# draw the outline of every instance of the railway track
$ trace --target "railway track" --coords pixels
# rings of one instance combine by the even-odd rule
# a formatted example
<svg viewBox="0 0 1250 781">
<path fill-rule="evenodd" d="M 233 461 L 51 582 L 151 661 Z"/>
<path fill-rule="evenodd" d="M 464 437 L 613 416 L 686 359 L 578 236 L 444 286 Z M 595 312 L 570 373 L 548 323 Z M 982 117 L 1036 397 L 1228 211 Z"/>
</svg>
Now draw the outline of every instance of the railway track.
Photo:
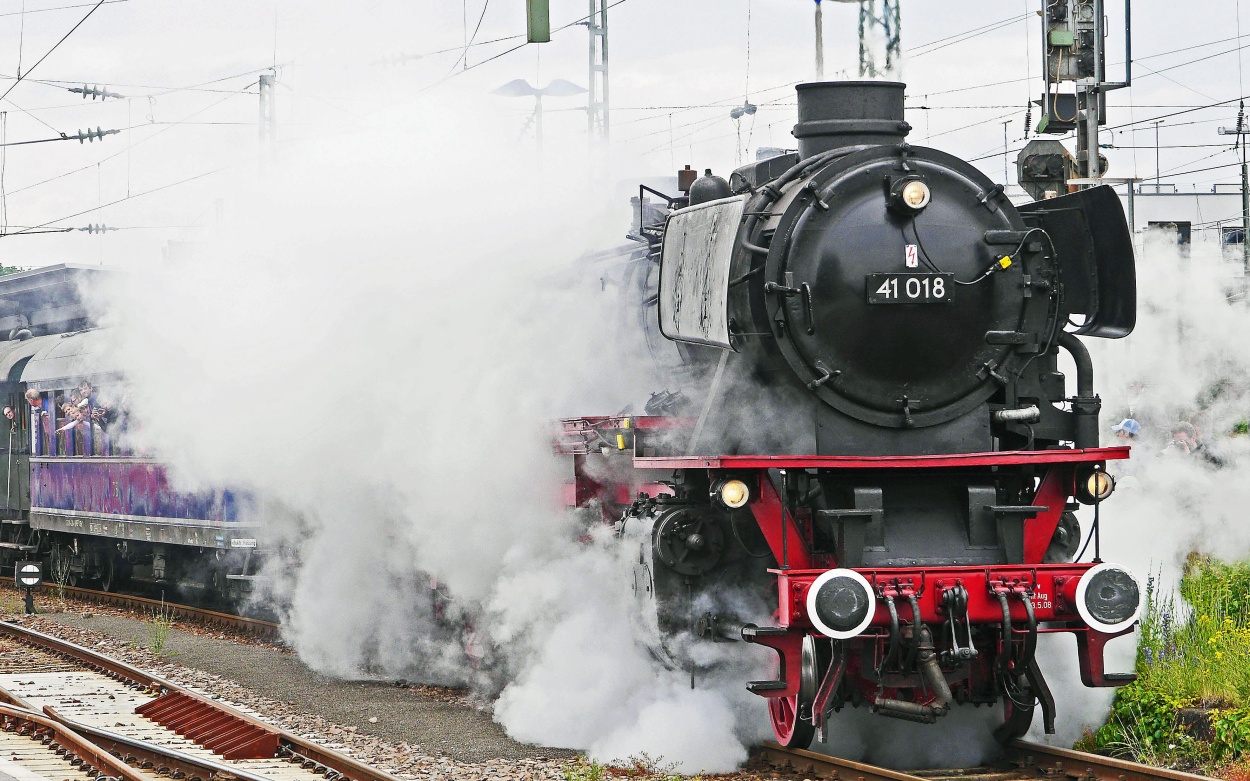
<svg viewBox="0 0 1250 781">
<path fill-rule="evenodd" d="M 807 777 L 813 776 L 844 781 L 1032 781 L 1038 779 L 1085 781 L 1206 781 L 1206 777 L 1177 771 L 1153 767 L 1108 757 L 1021 741 L 1014 741 L 1007 746 L 1003 756 L 995 765 L 971 768 L 901 772 L 804 750 L 787 749 L 774 743 L 765 743 L 760 752 L 764 759 L 778 767 L 788 767 Z"/>
<path fill-rule="evenodd" d="M 142 612 L 182 619 L 209 626 L 232 629 L 254 637 L 268 639 L 277 638 L 280 633 L 280 625 L 274 622 L 191 606 L 122 593 L 102 591 L 80 587 L 64 586 L 44 583 L 44 593 L 57 594 L 80 601 L 138 610 Z"/>
<path fill-rule="evenodd" d="M 145 776 L 80 735 L 49 718 L 14 707 L 0 705 L 0 773 L 4 778 L 19 781 L 91 781 L 95 779 L 112 778 L 121 781 L 148 781 Z"/>
<path fill-rule="evenodd" d="M 223 704 L 161 678 L 76 645 L 12 623 L 0 622 L 0 701 L 0 729 L 0 774 L 4 773 L 5 733 L 25 730 L 65 747 L 58 734 L 91 757 L 78 760 L 90 766 L 87 777 L 108 776 L 127 781 L 152 781 L 156 775 L 191 781 L 398 781 L 392 775 L 262 721 L 251 714 Z M 38 781 L 32 776 L 14 776 L 19 781 Z M 74 778 L 67 775 L 48 779 L 55 781 Z M 9 718 L 19 725 L 10 730 Z"/>
<path fill-rule="evenodd" d="M 22 781 L 86 781 L 107 777 L 125 781 L 154 781 L 154 775 L 192 781 L 399 781 L 393 776 L 154 675 L 69 642 L 8 622 L 0 622 L 0 729 L 0 776 Z M 809 751 L 786 749 L 774 743 L 763 744 L 759 754 L 765 761 L 803 776 L 847 781 L 1205 781 L 1205 777 L 1102 756 L 1014 740 L 997 763 L 983 767 L 902 772 Z"/>
</svg>

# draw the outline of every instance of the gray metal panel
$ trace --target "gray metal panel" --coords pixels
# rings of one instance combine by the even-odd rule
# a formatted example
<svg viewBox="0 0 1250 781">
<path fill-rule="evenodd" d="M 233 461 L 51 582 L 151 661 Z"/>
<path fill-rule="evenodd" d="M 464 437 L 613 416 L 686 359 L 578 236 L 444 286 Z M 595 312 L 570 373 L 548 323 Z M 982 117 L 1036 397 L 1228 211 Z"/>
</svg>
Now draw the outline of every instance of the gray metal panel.
<svg viewBox="0 0 1250 781">
<path fill-rule="evenodd" d="M 40 389 L 64 388 L 84 378 L 96 377 L 114 372 L 107 360 L 107 344 L 111 333 L 103 328 L 70 334 L 42 337 L 48 340 L 47 344 L 34 355 L 24 369 L 20 380 Z"/>
<path fill-rule="evenodd" d="M 230 524 L 228 528 L 208 523 L 198 524 L 184 520 L 155 518 L 135 519 L 127 516 L 101 515 L 43 508 L 32 508 L 30 515 L 31 528 L 72 534 L 156 543 L 225 549 L 256 547 L 257 527 Z"/>
<path fill-rule="evenodd" d="M 748 196 L 744 195 L 709 202 L 677 211 L 670 216 L 666 225 L 661 257 L 661 274 L 659 296 L 659 312 L 661 333 L 673 340 L 731 348 L 728 327 L 728 301 L 730 264 Z"/>
<path fill-rule="evenodd" d="M 8 341 L 0 342 L 0 382 L 8 381 L 10 372 L 19 361 L 32 356 L 40 350 L 51 345 L 54 341 L 60 339 L 60 335 L 37 336 L 23 341 Z M 17 381 L 18 377 L 12 380 Z"/>
</svg>

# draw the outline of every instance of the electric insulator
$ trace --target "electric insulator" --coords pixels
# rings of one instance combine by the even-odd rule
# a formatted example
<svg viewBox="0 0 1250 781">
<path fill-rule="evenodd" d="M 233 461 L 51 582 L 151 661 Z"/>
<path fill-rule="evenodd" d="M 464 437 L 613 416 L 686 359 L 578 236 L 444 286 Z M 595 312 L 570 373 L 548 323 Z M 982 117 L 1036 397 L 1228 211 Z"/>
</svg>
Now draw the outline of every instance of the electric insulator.
<svg viewBox="0 0 1250 781">
<path fill-rule="evenodd" d="M 84 141 L 93 142 L 98 139 L 102 140 L 106 136 L 120 133 L 119 129 L 102 130 L 99 126 L 94 130 L 89 128 L 85 131 L 80 130 L 77 134 L 67 138 L 79 140 L 81 145 Z"/>
<path fill-rule="evenodd" d="M 125 96 L 110 91 L 106 88 L 102 88 L 97 85 L 89 87 L 85 84 L 80 88 L 67 88 L 70 92 L 82 95 L 85 100 L 89 95 L 94 100 L 99 97 L 102 100 L 108 98 L 123 99 Z"/>
<path fill-rule="evenodd" d="M 1026 115 L 1024 121 L 1024 128 L 1023 137 L 1027 140 L 1031 128 L 1032 118 L 1032 113 L 1031 104 L 1026 107 Z"/>
</svg>

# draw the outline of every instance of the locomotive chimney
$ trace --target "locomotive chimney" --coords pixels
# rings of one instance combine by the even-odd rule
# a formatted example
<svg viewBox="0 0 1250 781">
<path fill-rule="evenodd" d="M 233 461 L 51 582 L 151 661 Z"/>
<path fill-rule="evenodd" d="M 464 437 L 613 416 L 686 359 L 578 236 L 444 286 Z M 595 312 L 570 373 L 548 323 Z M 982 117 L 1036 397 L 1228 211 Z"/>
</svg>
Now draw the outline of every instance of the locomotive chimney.
<svg viewBox="0 0 1250 781">
<path fill-rule="evenodd" d="M 816 82 L 797 85 L 798 101 L 798 122 L 792 133 L 797 139 L 800 159 L 805 159 L 829 150 L 847 146 L 896 144 L 902 141 L 911 128 L 904 120 L 904 83 L 876 81 L 841 81 L 837 82 Z"/>
</svg>

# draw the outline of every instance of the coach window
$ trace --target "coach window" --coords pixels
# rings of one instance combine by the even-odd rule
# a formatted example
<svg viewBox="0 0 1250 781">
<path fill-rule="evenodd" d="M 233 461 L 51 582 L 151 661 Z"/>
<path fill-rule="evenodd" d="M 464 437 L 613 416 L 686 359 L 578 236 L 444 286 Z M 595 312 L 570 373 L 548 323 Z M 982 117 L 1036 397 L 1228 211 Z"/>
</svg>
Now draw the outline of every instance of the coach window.
<svg viewBox="0 0 1250 781">
<path fill-rule="evenodd" d="M 73 455 L 72 429 L 67 428 L 70 421 L 65 406 L 68 402 L 67 395 L 57 392 L 51 394 L 54 400 L 53 405 L 53 426 L 55 442 L 55 455 L 64 457 Z"/>
<path fill-rule="evenodd" d="M 26 452 L 25 447 L 28 441 L 27 424 L 29 406 L 21 395 L 9 393 L 5 397 L 4 406 L 11 411 L 12 416 L 11 420 L 0 420 L 0 447 L 11 453 L 21 453 Z"/>
</svg>

